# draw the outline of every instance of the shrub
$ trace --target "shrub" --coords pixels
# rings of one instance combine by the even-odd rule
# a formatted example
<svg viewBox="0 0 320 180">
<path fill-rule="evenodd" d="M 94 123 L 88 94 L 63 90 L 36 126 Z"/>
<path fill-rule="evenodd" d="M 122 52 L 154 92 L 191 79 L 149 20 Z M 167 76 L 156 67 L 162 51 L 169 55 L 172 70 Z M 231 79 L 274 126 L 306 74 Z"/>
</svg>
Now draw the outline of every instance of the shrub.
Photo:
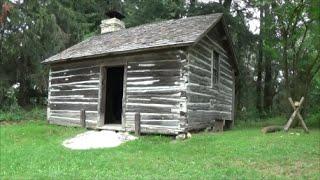
<svg viewBox="0 0 320 180">
<path fill-rule="evenodd" d="M 15 111 L 20 108 L 17 101 L 17 92 L 16 87 L 20 86 L 17 84 L 13 86 L 10 87 L 9 84 L 4 81 L 0 81 L 0 102 L 1 102 L 0 106 L 0 110 L 7 111 Z"/>
<path fill-rule="evenodd" d="M 309 114 L 306 119 L 307 120 L 305 120 L 308 127 L 320 128 L 320 112 L 316 112 Z"/>
<path fill-rule="evenodd" d="M 20 108 L 14 109 L 16 110 L 11 109 L 10 111 L 6 111 L 2 110 L 0 112 L 0 121 L 12 121 L 31 120 L 44 120 L 46 116 L 46 111 L 44 107 L 36 107 L 29 110 L 24 109 Z"/>
</svg>

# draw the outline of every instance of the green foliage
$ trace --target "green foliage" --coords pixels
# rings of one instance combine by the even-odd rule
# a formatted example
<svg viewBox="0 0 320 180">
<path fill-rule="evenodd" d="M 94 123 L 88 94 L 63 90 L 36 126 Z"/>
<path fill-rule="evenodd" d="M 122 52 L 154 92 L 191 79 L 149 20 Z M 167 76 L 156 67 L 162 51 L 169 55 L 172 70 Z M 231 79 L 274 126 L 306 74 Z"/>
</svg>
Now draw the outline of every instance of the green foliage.
<svg viewBox="0 0 320 180">
<path fill-rule="evenodd" d="M 283 125 L 287 122 L 287 118 L 279 116 L 279 117 L 266 118 L 262 119 L 254 118 L 236 122 L 236 127 L 239 128 L 259 128 L 267 126 L 276 125 L 282 126 Z"/>
<path fill-rule="evenodd" d="M 83 129 L 49 125 L 42 121 L 30 121 L 15 125 L 0 125 L 0 175 L 1 179 L 57 179 L 138 179 L 267 179 L 293 179 L 298 177 L 304 179 L 320 179 L 319 166 L 319 142 L 320 130 L 312 130 L 309 135 L 296 130 L 285 133 L 281 132 L 269 134 L 261 134 L 260 128 L 240 129 L 215 134 L 209 133 L 194 134 L 191 139 L 183 141 L 175 141 L 165 136 L 143 136 L 138 140 L 124 144 L 115 148 L 78 151 L 74 151 L 64 148 L 61 144 L 64 140 L 84 131 Z"/>
<path fill-rule="evenodd" d="M 274 5 L 274 16 L 280 20 L 275 22 L 276 31 L 279 32 L 279 46 L 283 52 L 278 56 L 284 73 L 288 72 L 288 77 L 285 77 L 287 95 L 296 99 L 302 96 L 308 96 L 310 85 L 315 75 L 319 70 L 320 66 L 319 55 L 320 51 L 319 46 L 320 36 L 318 32 L 320 27 L 319 20 L 319 14 L 315 15 L 313 4 L 319 4 L 314 1 L 305 1 L 297 1 L 281 3 Z"/>
<path fill-rule="evenodd" d="M 308 108 L 310 113 L 315 113 L 320 112 L 320 72 L 318 72 L 315 76 L 315 77 L 312 81 L 310 93 L 310 103 L 309 103 L 307 108 Z"/>
<path fill-rule="evenodd" d="M 8 17 L 0 27 L 0 73 L 1 81 L 5 81 L 6 86 L 2 86 L 1 84 L 1 93 L 0 97 L 4 96 L 13 84 L 20 83 L 20 87 L 17 91 L 16 97 L 19 105 L 24 106 L 30 105 L 32 99 L 37 99 L 36 103 L 41 104 L 43 100 L 38 100 L 46 96 L 47 86 L 48 69 L 41 66 L 40 62 L 46 58 L 82 40 L 85 35 L 91 33 L 96 27 L 97 19 L 101 19 L 98 15 L 91 12 L 96 10 L 93 7 L 99 6 L 91 1 L 86 1 L 51 1 L 44 3 L 41 1 L 24 1 L 20 4 L 13 4 Z M 0 1 L 1 6 L 4 1 Z M 7 90 L 2 89 L 7 86 Z M 89 21 L 93 20 L 94 24 Z"/>
<path fill-rule="evenodd" d="M 2 120 L 2 122 L 6 121 L 7 123 L 7 121 L 14 122 L 20 121 L 24 119 L 24 115 L 25 111 L 23 111 L 19 108 L 17 108 L 17 109 L 9 111 L 0 111 L 0 123 Z"/>
<path fill-rule="evenodd" d="M 178 0 L 126 0 L 122 1 L 114 0 L 84 0 L 74 1 L 57 0 L 53 1 L 24 1 L 20 4 L 13 4 L 8 17 L 0 27 L 0 103 L 0 109 L 14 109 L 18 106 L 25 106 L 43 104 L 47 93 L 47 86 L 48 68 L 41 65 L 41 61 L 70 46 L 96 34 L 100 31 L 99 25 L 106 11 L 114 9 L 124 11 L 126 27 L 130 27 L 142 24 L 169 19 L 174 19 L 187 16 L 202 15 L 212 13 L 223 13 L 233 39 L 239 66 L 239 73 L 236 84 L 237 108 L 238 119 L 243 120 L 288 115 L 291 111 L 287 98 L 290 94 L 295 100 L 305 95 L 306 99 L 304 110 L 306 114 L 313 112 L 320 108 L 317 104 L 320 104 L 319 71 L 320 66 L 319 55 L 320 40 L 319 2 L 311 0 L 277 1 L 245 1 L 241 3 L 235 1 L 206 2 Z M 257 45 L 259 37 L 263 37 L 263 58 L 262 69 L 267 66 L 267 62 L 271 62 L 271 80 L 262 81 L 261 87 L 266 89 L 265 94 L 269 93 L 272 99 L 272 105 L 261 111 L 256 109 L 257 65 L 258 50 Z M 264 15 L 261 27 L 260 36 L 250 33 L 247 22 L 255 18 L 247 8 L 264 9 Z M 13 94 L 11 88 L 15 83 L 20 83 L 20 87 Z M 0 0 L 0 5 L 9 1 Z M 284 71 L 290 73 L 286 79 Z M 262 77 L 267 73 L 262 72 Z M 287 68 L 284 67 L 287 61 Z"/>
<path fill-rule="evenodd" d="M 38 106 L 31 109 L 25 109 L 18 107 L 12 108 L 8 110 L 0 110 L 0 122 L 3 121 L 3 122 L 12 123 L 20 121 L 31 120 L 45 120 L 46 118 L 46 112 L 44 107 L 38 107 Z"/>
<path fill-rule="evenodd" d="M 262 119 L 256 118 L 258 115 L 253 112 L 252 113 L 254 114 L 248 115 L 247 116 L 246 115 L 247 119 L 237 119 L 239 120 L 235 122 L 236 127 L 239 128 L 255 128 L 268 126 L 275 125 L 281 126 L 285 125 L 288 120 L 290 116 L 278 116 L 274 115 L 273 117 L 266 117 Z M 312 129 L 316 128 L 320 128 L 320 111 L 316 111 L 308 114 L 304 117 L 305 122 L 308 128 Z M 300 129 L 301 129 L 301 126 L 299 125 L 295 128 Z M 244 118 L 245 116 L 239 116 Z"/>
<path fill-rule="evenodd" d="M 305 120 L 308 127 L 313 127 L 320 128 L 320 111 L 318 110 L 317 112 L 311 113 L 308 115 L 307 116 L 306 120 Z"/>
<path fill-rule="evenodd" d="M 182 16 L 185 12 L 186 11 L 184 7 L 185 5 L 185 1 L 183 0 L 178 0 L 174 1 L 170 0 L 144 0 L 140 1 L 134 0 L 127 0 L 123 3 L 126 18 L 124 20 L 126 24 L 127 27 L 137 26 L 137 25 L 149 23 L 162 20 L 170 19 L 174 19 L 181 18 Z"/>
<path fill-rule="evenodd" d="M 19 107 L 16 96 L 17 96 L 17 92 L 15 88 L 9 86 L 7 82 L 2 80 L 2 82 L 0 79 L 0 100 L 1 104 L 0 106 L 0 110 L 7 111 L 12 111 L 16 109 L 19 109 Z"/>
<path fill-rule="evenodd" d="M 260 116 L 258 111 L 257 110 L 254 106 L 244 106 L 239 110 L 237 111 L 236 118 L 236 123 L 244 121 L 245 122 L 253 120 L 257 121 L 261 121 L 261 119 L 257 118 Z"/>
</svg>

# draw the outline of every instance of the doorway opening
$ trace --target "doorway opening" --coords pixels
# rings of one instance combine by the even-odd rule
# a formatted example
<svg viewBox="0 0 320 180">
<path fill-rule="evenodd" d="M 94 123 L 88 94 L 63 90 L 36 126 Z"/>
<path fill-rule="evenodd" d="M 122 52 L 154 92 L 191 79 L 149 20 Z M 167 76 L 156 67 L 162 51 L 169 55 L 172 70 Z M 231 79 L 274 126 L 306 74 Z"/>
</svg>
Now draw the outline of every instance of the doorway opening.
<svg viewBox="0 0 320 180">
<path fill-rule="evenodd" d="M 116 67 L 107 67 L 106 70 L 106 95 L 105 104 L 105 120 L 104 124 L 121 124 L 122 110 L 123 87 L 124 66 L 118 66 Z"/>
</svg>

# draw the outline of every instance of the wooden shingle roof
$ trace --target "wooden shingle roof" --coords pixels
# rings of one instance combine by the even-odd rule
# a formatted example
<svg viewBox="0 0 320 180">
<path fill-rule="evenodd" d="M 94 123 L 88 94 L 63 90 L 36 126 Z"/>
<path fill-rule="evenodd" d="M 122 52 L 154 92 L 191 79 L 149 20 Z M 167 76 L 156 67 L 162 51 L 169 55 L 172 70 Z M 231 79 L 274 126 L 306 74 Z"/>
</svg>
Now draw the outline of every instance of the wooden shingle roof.
<svg viewBox="0 0 320 180">
<path fill-rule="evenodd" d="M 212 26 L 221 19 L 222 15 L 221 13 L 207 15 L 190 17 L 175 20 L 171 20 L 148 24 L 138 26 L 109 33 L 94 36 L 71 47 L 43 61 L 43 63 L 53 63 L 62 61 L 66 61 L 85 58 L 104 56 L 114 54 L 118 54 L 141 51 L 149 49 L 156 49 L 172 47 L 188 46 L 193 44 L 195 42 Z"/>
</svg>

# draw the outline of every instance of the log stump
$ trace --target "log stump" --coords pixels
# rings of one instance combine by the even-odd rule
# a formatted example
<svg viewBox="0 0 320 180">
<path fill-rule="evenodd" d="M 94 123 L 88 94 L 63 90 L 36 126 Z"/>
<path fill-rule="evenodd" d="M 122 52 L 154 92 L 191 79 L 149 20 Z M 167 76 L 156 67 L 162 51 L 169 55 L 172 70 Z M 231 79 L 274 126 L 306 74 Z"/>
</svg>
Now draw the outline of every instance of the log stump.
<svg viewBox="0 0 320 180">
<path fill-rule="evenodd" d="M 225 120 L 217 119 L 216 121 L 215 119 L 214 125 L 213 132 L 223 132 L 224 127 L 225 123 Z"/>
</svg>

